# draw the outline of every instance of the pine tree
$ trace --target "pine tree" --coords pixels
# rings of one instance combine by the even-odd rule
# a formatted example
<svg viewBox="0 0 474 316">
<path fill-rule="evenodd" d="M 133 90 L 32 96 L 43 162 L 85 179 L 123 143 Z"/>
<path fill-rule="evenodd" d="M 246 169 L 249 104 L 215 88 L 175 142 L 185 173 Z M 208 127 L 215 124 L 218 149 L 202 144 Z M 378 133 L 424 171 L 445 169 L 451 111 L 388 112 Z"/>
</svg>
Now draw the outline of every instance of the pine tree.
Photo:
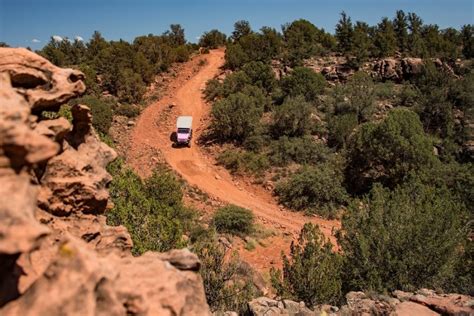
<svg viewBox="0 0 474 316">
<path fill-rule="evenodd" d="M 403 53 L 407 52 L 408 48 L 408 30 L 407 32 L 408 24 L 407 22 L 408 20 L 403 10 L 399 10 L 396 12 L 396 16 L 393 22 L 394 30 L 396 35 L 397 41 L 398 50 Z"/>
<path fill-rule="evenodd" d="M 343 53 L 346 54 L 350 52 L 352 47 L 353 41 L 353 36 L 354 31 L 352 23 L 351 18 L 347 16 L 347 14 L 343 11 L 339 20 L 338 24 L 336 26 L 336 32 L 335 36 L 338 41 L 338 50 Z"/>
<path fill-rule="evenodd" d="M 176 47 L 183 45 L 186 43 L 184 31 L 180 24 L 171 24 L 170 27 L 170 31 L 165 32 L 164 35 L 168 37 L 170 42 L 171 46 Z"/>
<path fill-rule="evenodd" d="M 470 24 L 466 25 L 464 25 L 461 30 L 461 35 L 463 48 L 462 51 L 466 59 L 467 58 L 473 58 L 474 56 L 474 26 Z"/>
<path fill-rule="evenodd" d="M 248 35 L 252 33 L 252 30 L 249 22 L 245 20 L 241 20 L 234 23 L 234 30 L 232 33 L 232 38 L 234 41 L 238 41 L 241 37 Z"/>
<path fill-rule="evenodd" d="M 352 50 L 352 54 L 355 56 L 355 60 L 358 65 L 367 60 L 370 55 L 370 51 L 372 44 L 371 38 L 369 36 L 370 27 L 367 23 L 363 22 L 357 21 L 354 27 L 353 38 Z"/>
<path fill-rule="evenodd" d="M 426 53 L 428 57 L 436 57 L 443 53 L 443 41 L 440 35 L 439 29 L 437 25 L 430 24 L 430 25 L 423 26 L 422 31 L 422 37 L 425 43 L 426 47 Z"/>
<path fill-rule="evenodd" d="M 411 55 L 417 57 L 424 57 L 426 54 L 426 47 L 423 39 L 421 33 L 423 24 L 423 20 L 419 16 L 414 13 L 409 13 L 408 16 L 410 35 L 409 33 L 408 42 L 409 46 Z"/>
<path fill-rule="evenodd" d="M 92 35 L 91 39 L 87 45 L 87 58 L 88 60 L 92 60 L 97 56 L 98 56 L 101 50 L 103 50 L 108 47 L 108 44 L 99 31 L 94 31 L 93 35 Z"/>
<path fill-rule="evenodd" d="M 377 26 L 374 42 L 375 47 L 377 51 L 377 55 L 380 57 L 384 57 L 391 56 L 395 53 L 396 47 L 396 35 L 392 23 L 389 19 L 385 17 Z"/>
</svg>

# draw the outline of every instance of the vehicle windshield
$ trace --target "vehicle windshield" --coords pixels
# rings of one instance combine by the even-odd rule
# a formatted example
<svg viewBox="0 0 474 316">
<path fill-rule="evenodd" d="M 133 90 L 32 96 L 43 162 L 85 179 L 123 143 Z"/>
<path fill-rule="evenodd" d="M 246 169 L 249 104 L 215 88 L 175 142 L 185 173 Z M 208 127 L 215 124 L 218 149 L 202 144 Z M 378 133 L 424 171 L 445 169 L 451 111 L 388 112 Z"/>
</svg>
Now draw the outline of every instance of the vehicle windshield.
<svg viewBox="0 0 474 316">
<path fill-rule="evenodd" d="M 177 132 L 180 133 L 186 134 L 189 133 L 189 129 L 187 128 L 178 128 Z"/>
</svg>

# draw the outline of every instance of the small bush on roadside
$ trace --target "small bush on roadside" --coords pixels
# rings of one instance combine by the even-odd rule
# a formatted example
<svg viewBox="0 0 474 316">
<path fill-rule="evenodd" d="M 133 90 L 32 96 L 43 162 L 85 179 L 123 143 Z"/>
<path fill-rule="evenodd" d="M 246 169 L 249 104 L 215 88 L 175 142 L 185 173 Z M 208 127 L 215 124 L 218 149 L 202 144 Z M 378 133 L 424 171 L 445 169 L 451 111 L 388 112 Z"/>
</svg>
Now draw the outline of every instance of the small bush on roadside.
<svg viewBox="0 0 474 316">
<path fill-rule="evenodd" d="M 221 96 L 222 96 L 222 84 L 216 79 L 211 79 L 207 81 L 206 86 L 204 90 L 204 95 L 207 101 L 212 101 Z"/>
<path fill-rule="evenodd" d="M 192 251 L 197 254 L 201 262 L 201 267 L 199 271 L 202 278 L 207 301 L 212 312 L 218 314 L 230 310 L 235 311 L 240 315 L 244 315 L 248 310 L 247 305 L 250 300 L 261 295 L 252 282 L 251 276 L 243 275 L 240 270 L 241 264 L 236 255 L 228 256 L 226 254 L 225 247 L 217 242 L 214 231 L 209 230 L 210 233 L 199 240 L 192 246 Z"/>
<path fill-rule="evenodd" d="M 190 49 L 185 45 L 181 45 L 176 48 L 175 49 L 176 62 L 178 62 L 182 63 L 188 61 L 190 56 Z"/>
<path fill-rule="evenodd" d="M 217 30 L 218 29 L 214 29 L 206 33 L 205 31 L 199 40 L 199 44 L 202 48 L 203 47 L 209 51 L 209 48 L 214 49 L 219 48 L 217 47 L 225 45 L 227 36 L 223 33 Z"/>
<path fill-rule="evenodd" d="M 222 165 L 233 173 L 240 173 L 238 172 L 250 173 L 255 175 L 259 175 L 264 171 L 269 168 L 269 163 L 268 159 L 266 155 L 257 153 L 237 150 L 226 150 L 220 154 L 217 160 L 220 165 Z"/>
<path fill-rule="evenodd" d="M 336 216 L 335 212 L 340 205 L 344 204 L 348 201 L 348 196 L 343 186 L 343 175 L 342 170 L 333 163 L 328 162 L 314 166 L 304 166 L 286 180 L 278 182 L 275 191 L 281 204 L 295 210 L 304 210 L 331 218 Z"/>
<path fill-rule="evenodd" d="M 242 142 L 257 129 L 260 124 L 260 119 L 263 113 L 264 105 L 259 103 L 257 98 L 239 92 L 216 102 L 213 106 L 211 112 L 213 119 L 211 126 L 211 129 L 215 138 L 220 141 L 231 141 Z"/>
<path fill-rule="evenodd" d="M 224 207 L 218 209 L 214 215 L 212 222 L 217 231 L 221 233 L 229 233 L 235 235 L 246 235 L 250 234 L 253 230 L 254 222 L 254 215 L 250 210 L 230 204 Z"/>
<path fill-rule="evenodd" d="M 114 109 L 114 114 L 118 115 L 122 115 L 128 117 L 128 118 L 132 118 L 137 117 L 140 113 L 140 109 L 138 106 L 127 104 L 121 104 Z"/>
<path fill-rule="evenodd" d="M 309 306 L 313 306 L 319 304 L 335 304 L 339 303 L 342 297 L 342 282 L 341 277 L 343 259 L 341 255 L 332 251 L 332 244 L 325 237 L 317 227 L 310 223 L 306 223 L 302 229 L 297 243 L 292 242 L 289 256 L 282 255 L 283 261 L 283 270 L 272 269 L 270 273 L 272 284 L 281 298 L 303 301 Z"/>
<path fill-rule="evenodd" d="M 158 166 L 153 172 L 151 177 L 150 177 L 145 180 L 145 185 L 146 193 L 152 198 L 156 200 L 165 205 L 172 207 L 178 207 L 182 206 L 182 197 L 183 199 L 182 185 L 176 177 L 171 170 L 164 166 Z"/>
</svg>

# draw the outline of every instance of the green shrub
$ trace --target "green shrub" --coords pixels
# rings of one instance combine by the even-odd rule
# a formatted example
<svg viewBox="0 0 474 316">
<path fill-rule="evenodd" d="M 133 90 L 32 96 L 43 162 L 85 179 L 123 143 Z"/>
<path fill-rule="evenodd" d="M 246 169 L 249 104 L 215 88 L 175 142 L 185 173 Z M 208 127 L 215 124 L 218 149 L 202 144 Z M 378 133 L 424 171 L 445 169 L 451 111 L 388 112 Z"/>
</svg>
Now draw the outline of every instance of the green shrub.
<svg viewBox="0 0 474 316">
<path fill-rule="evenodd" d="M 218 101 L 213 105 L 211 112 L 212 118 L 211 129 L 215 138 L 220 141 L 233 141 L 242 142 L 257 129 L 260 123 L 260 118 L 263 113 L 264 104 L 259 104 L 258 99 L 239 92 L 231 95 L 228 98 Z"/>
<path fill-rule="evenodd" d="M 416 88 L 411 85 L 407 84 L 404 84 L 401 89 L 397 96 L 396 103 L 397 106 L 411 107 L 416 106 L 420 99 L 420 93 L 416 89 Z"/>
<path fill-rule="evenodd" d="M 314 108 L 301 96 L 297 96 L 297 97 L 285 99 L 282 105 L 278 106 L 274 112 L 272 129 L 273 133 L 276 137 L 283 136 L 295 137 L 302 136 L 311 132 L 313 128 L 313 123 L 311 117 Z"/>
<path fill-rule="evenodd" d="M 270 137 L 263 128 L 262 129 L 255 131 L 254 130 L 254 134 L 249 135 L 245 140 L 243 144 L 244 148 L 247 150 L 255 152 L 259 152 L 268 143 L 270 139 Z"/>
<path fill-rule="evenodd" d="M 283 271 L 272 268 L 270 273 L 272 284 L 280 297 L 305 302 L 307 306 L 312 306 L 320 304 L 338 304 L 342 297 L 341 287 L 342 287 L 341 273 L 342 269 L 342 257 L 337 253 L 332 251 L 332 246 L 331 242 L 327 240 L 318 228 L 310 223 L 306 223 L 302 229 L 297 243 L 292 242 L 289 257 L 282 255 L 283 259 Z"/>
<path fill-rule="evenodd" d="M 271 107 L 271 100 L 270 96 L 266 95 L 263 89 L 254 85 L 246 85 L 239 91 L 242 93 L 253 98 L 254 98 L 256 104 L 264 109 L 264 111 L 269 111 Z M 252 132 L 254 134 L 259 131 L 257 130 L 256 130 Z"/>
<path fill-rule="evenodd" d="M 328 127 L 329 133 L 328 138 L 328 142 L 330 146 L 335 147 L 339 149 L 344 148 L 349 144 L 350 138 L 358 124 L 357 115 L 354 113 L 348 113 L 346 114 L 338 115 L 333 117 L 329 122 Z"/>
<path fill-rule="evenodd" d="M 206 86 L 204 91 L 204 95 L 207 101 L 212 101 L 219 97 L 223 95 L 222 88 L 222 84 L 216 79 L 211 79 L 206 82 Z"/>
<path fill-rule="evenodd" d="M 117 88 L 117 96 L 121 101 L 129 103 L 137 103 L 141 101 L 142 97 L 146 90 L 146 86 L 142 79 L 141 75 L 128 68 L 120 69 L 116 83 Z"/>
<path fill-rule="evenodd" d="M 87 90 L 86 89 L 86 94 L 97 96 L 99 96 L 101 91 L 100 86 L 97 79 L 97 74 L 95 69 L 89 65 L 85 64 L 78 65 L 78 69 L 84 73 L 85 77 L 84 82 L 86 86 Z"/>
<path fill-rule="evenodd" d="M 167 206 L 174 207 L 178 208 L 182 206 L 182 200 L 183 196 L 182 189 L 182 185 L 176 177 L 171 170 L 164 166 L 159 166 L 153 170 L 153 175 L 145 180 L 145 187 L 147 195 L 151 198 Z"/>
<path fill-rule="evenodd" d="M 132 252 L 137 255 L 150 250 L 157 251 L 164 251 L 185 246 L 182 236 L 189 227 L 193 217 L 193 213 L 184 207 L 181 201 L 182 194 L 180 185 L 171 174 L 163 169 L 157 169 L 150 178 L 144 182 L 132 171 L 124 166 L 122 162 L 119 160 L 111 164 L 108 168 L 113 177 L 110 187 L 110 192 L 114 207 L 107 215 L 107 224 L 112 225 L 122 225 L 126 227 L 131 235 L 134 246 Z"/>
<path fill-rule="evenodd" d="M 218 156 L 217 160 L 218 164 L 222 165 L 233 173 L 237 173 L 241 172 L 254 174 L 255 175 L 259 175 L 264 171 L 269 168 L 269 163 L 268 159 L 266 155 L 257 153 L 237 150 L 225 150 Z"/>
<path fill-rule="evenodd" d="M 54 111 L 42 111 L 41 114 L 41 118 L 44 119 L 56 119 L 60 117 L 66 118 L 71 124 L 72 122 L 72 117 L 71 106 L 67 104 L 63 104 L 59 109 L 60 110 L 56 112 Z"/>
<path fill-rule="evenodd" d="M 230 69 L 234 70 L 239 69 L 242 65 L 246 63 L 250 60 L 249 57 L 242 47 L 239 43 L 235 43 L 233 44 L 228 44 L 226 48 L 225 60 L 225 64 L 224 67 Z"/>
<path fill-rule="evenodd" d="M 290 24 L 287 24 L 282 27 L 286 50 L 284 56 L 285 59 L 293 66 L 302 64 L 303 60 L 319 54 L 322 54 L 335 47 L 335 40 L 331 34 L 325 32 L 324 29 L 319 29 L 307 20 L 300 19 L 294 21 Z"/>
<path fill-rule="evenodd" d="M 457 262 L 461 259 L 464 249 L 462 245 L 468 233 L 462 226 L 464 207 L 444 188 L 436 188 L 422 184 L 417 178 L 412 178 L 406 183 L 397 187 L 392 191 L 376 184 L 368 195 L 351 203 L 342 220 L 342 227 L 338 240 L 345 257 L 345 288 L 349 290 L 390 291 L 397 289 L 409 291 L 424 287 L 433 288 L 443 288 L 446 280 L 451 279 Z"/>
<path fill-rule="evenodd" d="M 343 175 L 340 167 L 336 166 L 336 163 L 327 162 L 316 166 L 303 166 L 287 180 L 279 181 L 274 189 L 280 203 L 292 209 L 299 210 L 304 210 L 331 218 L 336 217 L 334 211 L 348 200 L 347 194 L 343 186 Z"/>
<path fill-rule="evenodd" d="M 180 62 L 182 63 L 188 61 L 190 56 L 190 52 L 189 48 L 185 45 L 182 45 L 175 48 L 175 57 L 176 62 Z"/>
<path fill-rule="evenodd" d="M 114 109 L 114 114 L 118 115 L 122 115 L 128 117 L 128 118 L 132 118 L 137 117 L 140 113 L 140 109 L 138 106 L 127 104 L 121 104 Z"/>
<path fill-rule="evenodd" d="M 218 243 L 215 237 L 215 233 L 212 233 L 193 244 L 192 251 L 197 254 L 201 262 L 201 267 L 199 271 L 202 277 L 206 298 L 210 308 L 213 313 L 220 312 L 222 313 L 230 310 L 235 311 L 242 315 L 248 310 L 247 306 L 248 302 L 260 294 L 253 284 L 252 279 L 252 275 L 244 275 L 240 272 L 242 264 L 235 255 L 231 256 L 227 256 L 224 246 Z"/>
<path fill-rule="evenodd" d="M 79 104 L 83 104 L 88 106 L 91 110 L 92 116 L 92 124 L 95 129 L 100 133 L 104 134 L 108 134 L 108 131 L 112 123 L 113 115 L 112 109 L 114 105 L 111 100 L 99 98 L 91 95 L 87 95 L 77 99 L 70 102 L 71 105 Z"/>
<path fill-rule="evenodd" d="M 199 40 L 199 46 L 214 49 L 219 48 L 217 47 L 225 45 L 226 41 L 226 35 L 216 29 L 214 29 L 206 33 L 205 31 Z"/>
<path fill-rule="evenodd" d="M 254 214 L 249 210 L 232 204 L 218 209 L 214 215 L 212 222 L 217 231 L 221 233 L 229 233 L 235 235 L 246 235 L 250 234 L 253 230 L 254 220 Z"/>
<path fill-rule="evenodd" d="M 245 72 L 241 71 L 236 71 L 226 77 L 222 84 L 221 95 L 219 96 L 223 97 L 227 97 L 232 94 L 239 92 L 242 92 L 243 88 L 246 86 L 251 84 L 251 80 L 247 74 Z"/>
<path fill-rule="evenodd" d="M 311 136 L 307 136 L 295 138 L 289 138 L 284 136 L 275 141 L 270 144 L 270 149 L 269 158 L 272 163 L 279 166 L 284 166 L 292 162 L 303 164 L 314 164 L 326 161 L 331 153 L 329 148 L 324 144 L 316 142 Z"/>
<path fill-rule="evenodd" d="M 304 67 L 296 67 L 291 74 L 282 78 L 280 82 L 281 88 L 286 96 L 295 97 L 300 95 L 304 96 L 305 100 L 308 102 L 315 102 L 317 97 L 322 93 L 326 85 L 326 81 L 324 77 L 319 73 L 317 73 L 311 69 Z"/>
<path fill-rule="evenodd" d="M 376 95 L 375 86 L 372 78 L 365 72 L 360 71 L 355 73 L 345 85 L 339 86 L 334 89 L 334 99 L 335 103 L 334 108 L 336 116 L 337 115 L 352 113 L 356 115 L 358 124 L 365 122 L 370 121 L 376 109 L 375 104 L 375 99 Z"/>
<path fill-rule="evenodd" d="M 395 86 L 393 82 L 389 81 L 388 82 L 380 83 L 374 85 L 374 94 L 377 99 L 382 100 L 388 100 L 393 99 L 395 98 L 397 94 L 395 90 Z"/>
<path fill-rule="evenodd" d="M 393 109 L 381 123 L 368 123 L 361 125 L 352 139 L 348 151 L 348 162 L 346 170 L 346 179 L 349 190 L 356 193 L 366 192 L 374 182 L 380 182 L 384 185 L 392 188 L 403 182 L 411 171 L 432 167 L 439 162 L 433 154 L 433 147 L 432 142 L 425 134 L 418 116 L 412 111 L 404 109 Z"/>
<path fill-rule="evenodd" d="M 264 63 L 260 61 L 253 61 L 246 64 L 242 67 L 242 71 L 247 75 L 250 80 L 251 84 L 265 90 L 267 94 L 270 94 L 276 85 L 276 80 L 275 75 L 270 65 Z"/>
<path fill-rule="evenodd" d="M 65 118 L 70 122 L 72 123 L 72 116 L 71 107 L 67 104 L 63 104 L 60 108 L 59 112 L 58 110 L 58 115 Z"/>
</svg>

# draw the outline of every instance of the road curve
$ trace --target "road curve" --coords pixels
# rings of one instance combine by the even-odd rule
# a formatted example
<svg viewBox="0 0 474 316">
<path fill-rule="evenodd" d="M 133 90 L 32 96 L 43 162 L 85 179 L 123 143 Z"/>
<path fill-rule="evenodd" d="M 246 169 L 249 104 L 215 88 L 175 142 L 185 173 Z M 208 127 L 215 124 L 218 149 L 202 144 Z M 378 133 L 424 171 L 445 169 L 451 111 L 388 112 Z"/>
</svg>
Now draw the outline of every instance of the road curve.
<svg viewBox="0 0 474 316">
<path fill-rule="evenodd" d="M 202 149 L 194 141 L 191 148 L 173 148 L 170 135 L 174 130 L 177 115 L 193 115 L 193 125 L 195 132 L 195 141 L 205 127 L 204 118 L 208 115 L 210 106 L 203 99 L 202 92 L 207 81 L 215 77 L 224 61 L 224 50 L 213 50 L 208 54 L 199 56 L 188 62 L 189 66 L 172 81 L 167 95 L 159 101 L 148 106 L 139 117 L 131 136 L 131 142 L 127 156 L 127 162 L 140 174 L 146 176 L 151 171 L 146 168 L 152 158 L 153 150 L 161 152 L 168 164 L 190 184 L 196 186 L 208 194 L 228 203 L 251 209 L 260 221 L 268 225 L 297 234 L 306 222 L 312 222 L 319 225 L 325 235 L 330 237 L 333 227 L 339 227 L 339 223 L 314 217 L 308 217 L 298 213 L 281 210 L 270 193 L 257 186 L 237 185 L 227 171 L 215 165 L 215 161 L 205 155 Z M 195 73 L 191 73 L 191 69 L 196 69 L 197 59 L 206 59 L 207 63 Z M 167 111 L 169 104 L 174 104 L 172 114 L 167 117 L 162 114 Z"/>
</svg>

